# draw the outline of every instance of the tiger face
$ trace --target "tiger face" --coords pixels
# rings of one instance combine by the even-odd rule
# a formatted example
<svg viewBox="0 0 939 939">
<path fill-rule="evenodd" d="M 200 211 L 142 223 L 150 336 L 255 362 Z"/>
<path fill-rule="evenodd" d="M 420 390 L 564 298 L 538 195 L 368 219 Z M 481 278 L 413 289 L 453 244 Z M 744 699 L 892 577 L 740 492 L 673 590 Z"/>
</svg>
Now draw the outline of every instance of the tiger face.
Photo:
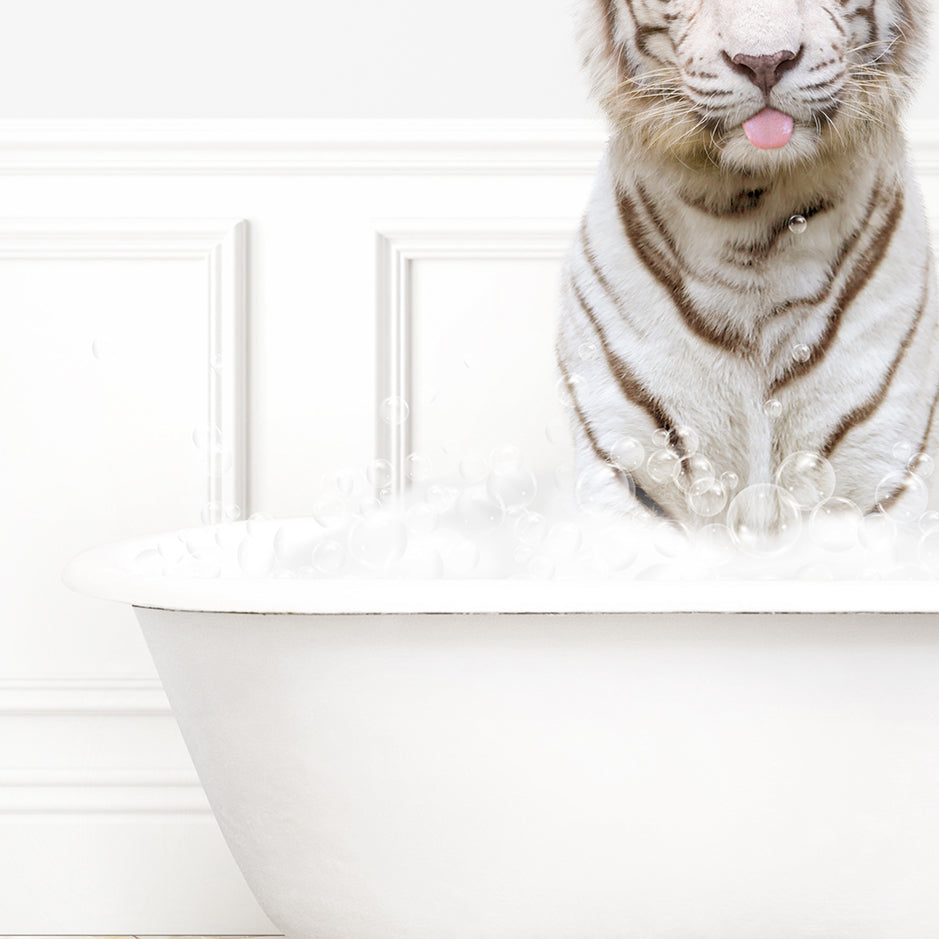
<svg viewBox="0 0 939 939">
<path fill-rule="evenodd" d="M 790 169 L 862 145 L 882 129 L 895 130 L 898 112 L 909 97 L 923 55 L 926 14 L 925 0 L 588 0 L 582 31 L 595 92 L 616 127 L 643 147 L 674 156 L 686 165 L 717 166 L 744 171 Z"/>
</svg>

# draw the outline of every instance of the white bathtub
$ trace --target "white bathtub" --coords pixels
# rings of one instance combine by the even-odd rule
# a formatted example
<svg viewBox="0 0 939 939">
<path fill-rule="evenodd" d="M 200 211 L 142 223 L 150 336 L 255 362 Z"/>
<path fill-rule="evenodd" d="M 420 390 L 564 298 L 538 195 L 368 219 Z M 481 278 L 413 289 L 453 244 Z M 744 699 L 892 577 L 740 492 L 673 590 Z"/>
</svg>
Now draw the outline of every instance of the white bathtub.
<svg viewBox="0 0 939 939">
<path fill-rule="evenodd" d="M 144 549 L 143 540 L 88 552 L 70 565 L 65 580 L 78 589 L 134 605 L 176 716 L 226 840 L 264 911 L 288 936 L 301 939 L 934 939 L 939 933 L 939 595 L 936 583 L 728 584 L 282 581 L 184 578 L 125 573 L 124 562 Z"/>
</svg>

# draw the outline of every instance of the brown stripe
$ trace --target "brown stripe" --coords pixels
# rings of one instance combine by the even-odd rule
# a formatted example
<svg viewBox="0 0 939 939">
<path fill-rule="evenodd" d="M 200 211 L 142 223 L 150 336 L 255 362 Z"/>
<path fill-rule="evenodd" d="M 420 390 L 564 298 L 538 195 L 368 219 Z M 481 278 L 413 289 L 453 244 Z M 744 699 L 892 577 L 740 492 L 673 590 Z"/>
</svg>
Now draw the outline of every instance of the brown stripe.
<svg viewBox="0 0 939 939">
<path fill-rule="evenodd" d="M 899 347 L 896 355 L 878 389 L 868 400 L 845 416 L 828 438 L 821 450 L 821 455 L 828 458 L 847 433 L 856 426 L 864 422 L 872 416 L 886 398 L 890 385 L 909 346 L 925 311 L 929 292 L 928 278 L 930 273 L 930 266 L 927 262 L 926 273 L 927 281 L 923 294 L 923 298 L 916 314 Z"/>
<path fill-rule="evenodd" d="M 877 270 L 885 255 L 902 213 L 904 203 L 902 190 L 898 190 L 891 208 L 885 220 L 849 277 L 829 314 L 824 332 L 806 361 L 792 363 L 784 374 L 775 380 L 769 390 L 770 397 L 790 382 L 805 375 L 822 360 L 836 337 L 844 313 L 857 297 Z"/>
<path fill-rule="evenodd" d="M 617 206 L 625 233 L 634 251 L 652 275 L 669 294 L 679 314 L 689 329 L 706 341 L 730 353 L 743 354 L 749 351 L 749 344 L 742 335 L 727 327 L 721 328 L 708 322 L 699 312 L 687 296 L 683 282 L 658 251 L 648 244 L 647 233 L 638 217 L 636 206 L 625 192 L 619 191 L 617 195 Z"/>
<path fill-rule="evenodd" d="M 632 372 L 626 362 L 617 355 L 610 345 L 606 335 L 595 313 L 589 305 L 576 283 L 571 279 L 570 287 L 579 305 L 589 321 L 600 342 L 608 366 L 625 398 L 638 407 L 646 411 L 655 423 L 656 427 L 668 430 L 671 438 L 673 423 L 663 407 Z"/>
<path fill-rule="evenodd" d="M 743 190 L 733 195 L 725 202 L 718 204 L 708 202 L 707 197 L 699 197 L 693 198 L 685 194 L 680 194 L 681 202 L 710 216 L 718 218 L 722 218 L 739 216 L 758 208 L 764 195 L 769 190 L 762 188 Z"/>
<path fill-rule="evenodd" d="M 599 442 L 577 399 L 569 374 L 559 353 L 557 353 L 557 363 L 569 392 L 573 408 L 579 422 L 597 459 L 616 471 L 617 479 L 624 483 L 643 507 L 660 517 L 670 521 L 674 521 L 674 517 L 645 491 L 636 481 L 634 477 L 617 466 L 611 454 L 600 447 Z"/>
<path fill-rule="evenodd" d="M 870 515 L 879 510 L 888 511 L 901 497 L 909 482 L 910 477 L 914 475 L 912 470 L 908 469 L 904 479 L 894 492 L 885 499 L 881 500 L 866 514 Z M 921 453 L 926 451 L 930 432 L 939 402 L 939 389 L 937 389 L 925 425 L 922 437 L 917 452 Z"/>
</svg>

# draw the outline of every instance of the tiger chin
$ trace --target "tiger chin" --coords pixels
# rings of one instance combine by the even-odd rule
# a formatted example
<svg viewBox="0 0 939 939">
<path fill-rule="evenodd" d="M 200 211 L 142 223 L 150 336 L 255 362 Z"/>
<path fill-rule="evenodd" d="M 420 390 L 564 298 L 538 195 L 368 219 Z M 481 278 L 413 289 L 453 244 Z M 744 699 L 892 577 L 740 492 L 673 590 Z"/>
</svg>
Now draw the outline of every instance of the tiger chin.
<svg viewBox="0 0 939 939">
<path fill-rule="evenodd" d="M 935 448 L 939 371 L 936 288 L 922 199 L 911 170 L 900 122 L 924 57 L 927 10 L 922 0 L 583 0 L 581 31 L 592 87 L 610 122 L 611 138 L 565 267 L 557 347 L 559 369 L 568 392 L 578 463 L 591 502 L 631 513 L 697 525 L 724 521 L 735 490 L 782 483 L 804 510 L 831 496 L 852 501 L 864 514 L 909 505 L 921 511 L 928 456 Z M 807 476 L 789 485 L 784 477 L 801 460 Z M 774 512 L 746 523 L 772 531 Z M 819 466 L 836 480 L 812 479 Z"/>
</svg>

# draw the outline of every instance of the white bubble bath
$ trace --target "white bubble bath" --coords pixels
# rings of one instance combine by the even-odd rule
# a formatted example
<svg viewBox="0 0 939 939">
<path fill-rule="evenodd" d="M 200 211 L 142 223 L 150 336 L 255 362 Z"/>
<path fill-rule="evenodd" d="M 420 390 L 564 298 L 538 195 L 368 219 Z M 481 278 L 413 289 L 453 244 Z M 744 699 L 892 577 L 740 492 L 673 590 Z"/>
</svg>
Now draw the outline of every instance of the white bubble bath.
<svg viewBox="0 0 939 939">
<path fill-rule="evenodd" d="M 796 584 L 840 584 L 843 597 L 871 596 L 864 609 L 881 609 L 876 584 L 921 582 L 924 598 L 939 575 L 939 513 L 927 507 L 932 460 L 922 454 L 902 453 L 910 468 L 885 480 L 883 490 L 891 493 L 904 482 L 905 497 L 864 514 L 853 502 L 835 495 L 836 481 L 832 465 L 816 454 L 801 451 L 782 461 L 773 482 L 742 487 L 734 473 L 717 474 L 700 454 L 676 458 L 663 431 L 650 450 L 628 437 L 612 451 L 617 464 L 591 466 L 579 474 L 565 463 L 548 473 L 530 471 L 517 447 L 502 446 L 486 456 L 464 456 L 454 478 L 434 478 L 427 458 L 414 453 L 405 461 L 407 485 L 395 494 L 392 466 L 386 460 L 332 474 L 313 498 L 309 516 L 278 519 L 265 515 L 171 532 L 114 546 L 107 566 L 113 589 L 133 581 L 137 590 L 161 581 L 183 585 L 201 582 L 214 598 L 276 582 L 290 595 L 339 610 L 343 601 L 362 611 L 378 580 L 405 610 L 418 582 L 428 595 L 461 596 L 468 610 L 492 608 L 495 594 L 527 609 L 580 608 L 576 584 L 590 584 L 590 597 L 606 609 L 797 609 L 812 592 L 789 589 Z M 680 489 L 696 516 L 694 525 L 653 517 L 627 501 L 610 507 L 603 486 L 610 482 L 618 493 L 628 491 L 628 470 L 644 462 Z M 734 582 L 733 593 L 718 585 Z"/>
</svg>

